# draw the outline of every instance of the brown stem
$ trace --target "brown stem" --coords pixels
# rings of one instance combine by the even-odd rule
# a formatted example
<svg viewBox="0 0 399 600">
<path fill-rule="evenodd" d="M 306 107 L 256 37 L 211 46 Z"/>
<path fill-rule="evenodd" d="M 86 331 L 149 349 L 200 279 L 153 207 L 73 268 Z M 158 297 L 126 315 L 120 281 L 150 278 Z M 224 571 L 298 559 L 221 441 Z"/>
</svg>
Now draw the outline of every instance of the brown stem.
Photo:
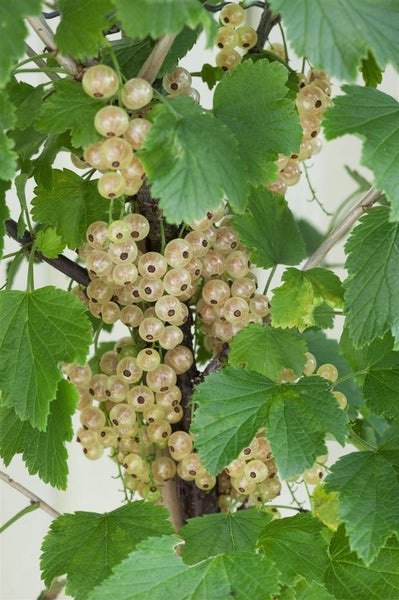
<svg viewBox="0 0 399 600">
<path fill-rule="evenodd" d="M 36 251 L 35 256 L 37 259 L 50 265 L 70 278 L 85 287 L 91 282 L 86 269 L 69 259 L 63 255 L 59 255 L 58 257 L 53 259 L 43 256 L 40 252 Z M 18 230 L 17 223 L 11 219 L 7 219 L 5 223 L 7 234 L 13 239 L 23 246 L 30 246 L 34 240 L 29 232 L 25 231 L 22 237 L 18 237 Z"/>
<path fill-rule="evenodd" d="M 0 471 L 0 479 L 4 481 L 13 488 L 28 498 L 34 503 L 37 503 L 39 507 L 50 515 L 54 518 L 61 516 L 59 512 L 44 501 L 31 491 L 15 481 L 9 476 L 5 472 Z"/>
<path fill-rule="evenodd" d="M 329 235 L 309 259 L 308 259 L 303 267 L 303 270 L 308 270 L 318 266 L 326 255 L 334 246 L 352 227 L 357 220 L 382 196 L 382 192 L 371 187 L 364 195 L 356 205 L 351 210 L 348 214 Z"/>
<path fill-rule="evenodd" d="M 258 51 L 262 49 L 267 41 L 272 28 L 280 22 L 280 15 L 278 14 L 272 13 L 269 3 L 265 1 L 265 6 L 262 14 L 256 31 L 257 33 L 257 43 L 253 50 Z"/>
<path fill-rule="evenodd" d="M 79 79 L 81 73 L 83 68 L 73 58 L 68 56 L 66 57 L 59 53 L 55 43 L 53 33 L 43 17 L 28 17 L 27 21 L 32 28 L 44 44 L 47 49 L 54 52 L 54 59 L 75 78 Z"/>
<path fill-rule="evenodd" d="M 156 42 L 150 54 L 140 70 L 138 77 L 145 79 L 152 84 L 154 81 L 176 37 L 175 35 L 171 35 L 163 34 Z"/>
</svg>

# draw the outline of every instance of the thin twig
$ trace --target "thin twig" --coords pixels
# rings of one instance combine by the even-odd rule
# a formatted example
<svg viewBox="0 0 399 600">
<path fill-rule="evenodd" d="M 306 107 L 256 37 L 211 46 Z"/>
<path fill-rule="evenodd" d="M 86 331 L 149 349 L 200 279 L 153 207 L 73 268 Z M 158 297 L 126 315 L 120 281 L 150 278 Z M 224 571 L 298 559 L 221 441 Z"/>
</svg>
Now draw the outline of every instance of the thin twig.
<svg viewBox="0 0 399 600">
<path fill-rule="evenodd" d="M 257 43 L 252 52 L 263 49 L 265 44 L 268 39 L 270 32 L 274 26 L 280 22 L 280 15 L 278 14 L 272 13 L 269 3 L 265 2 L 262 14 L 256 31 L 257 33 Z"/>
<path fill-rule="evenodd" d="M 352 227 L 357 220 L 382 196 L 382 192 L 372 187 L 364 194 L 360 200 L 351 210 L 347 215 L 329 235 L 309 259 L 308 259 L 303 267 L 303 270 L 308 270 L 318 266 L 326 255 L 334 246 Z"/>
<path fill-rule="evenodd" d="M 82 71 L 82 67 L 71 57 L 60 54 L 55 43 L 53 34 L 43 17 L 28 17 L 27 21 L 49 51 L 53 51 L 55 60 L 70 73 L 74 77 L 78 79 Z"/>
<path fill-rule="evenodd" d="M 29 505 L 25 507 L 8 520 L 5 524 L 0 527 L 0 534 L 2 533 L 12 525 L 18 520 L 26 514 L 35 510 L 40 507 L 39 503 L 37 502 L 31 502 Z"/>
<path fill-rule="evenodd" d="M 54 518 L 61 516 L 61 513 L 60 513 L 31 491 L 15 481 L 9 476 L 5 472 L 0 471 L 0 479 L 5 482 L 13 488 L 28 498 L 34 503 L 38 504 L 40 508 Z"/>
<path fill-rule="evenodd" d="M 42 58 L 38 58 L 36 57 L 37 53 L 26 43 L 25 44 L 25 54 L 29 57 L 33 58 L 33 62 L 40 68 L 43 69 L 47 69 L 48 65 L 47 64 Z M 54 73 L 50 73 L 46 72 L 46 74 L 48 78 L 54 81 L 60 78 L 58 74 Z"/>
<path fill-rule="evenodd" d="M 156 42 L 150 54 L 140 70 L 138 77 L 145 79 L 152 84 L 154 81 L 177 35 L 171 35 L 163 34 Z"/>
<path fill-rule="evenodd" d="M 90 279 L 87 270 L 74 262 L 63 255 L 59 255 L 58 257 L 53 259 L 45 257 L 44 255 L 37 251 L 35 253 L 35 258 L 50 265 L 67 276 L 85 287 L 90 283 Z M 5 221 L 7 234 L 22 246 L 30 246 L 34 241 L 31 235 L 28 231 L 25 231 L 22 237 L 18 237 L 17 224 L 12 218 Z"/>
</svg>

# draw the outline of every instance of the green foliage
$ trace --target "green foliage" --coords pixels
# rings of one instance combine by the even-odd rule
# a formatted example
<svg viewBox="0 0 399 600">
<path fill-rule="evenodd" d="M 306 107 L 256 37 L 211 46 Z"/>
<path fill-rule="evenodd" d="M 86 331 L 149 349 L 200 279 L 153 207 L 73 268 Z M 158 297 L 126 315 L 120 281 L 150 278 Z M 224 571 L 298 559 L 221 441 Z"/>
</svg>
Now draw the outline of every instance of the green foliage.
<svg viewBox="0 0 399 600">
<path fill-rule="evenodd" d="M 230 345 L 229 362 L 230 366 L 243 366 L 250 371 L 255 371 L 273 380 L 278 380 L 281 376 L 284 369 L 291 369 L 297 377 L 301 376 L 306 361 L 305 354 L 307 348 L 306 343 L 297 332 L 278 329 L 257 324 L 250 324 L 234 337 Z"/>
<path fill-rule="evenodd" d="M 39 14 L 42 4 L 40 0 L 15 0 L 11 3 L 1 3 L 0 10 L 0 23 L 5 34 L 0 37 L 0 88 L 4 86 L 7 82 L 8 77 L 16 61 L 23 55 L 24 49 L 24 40 L 28 33 L 28 31 L 23 19 L 29 16 L 35 16 Z"/>
<path fill-rule="evenodd" d="M 65 245 L 61 238 L 57 233 L 55 229 L 51 227 L 47 227 L 46 229 L 41 229 L 36 233 L 35 243 L 38 250 L 41 254 L 47 258 L 56 258 L 60 254 L 61 254 L 65 247 Z"/>
<path fill-rule="evenodd" d="M 67 574 L 66 592 L 78 600 L 82 600 L 88 597 L 90 591 L 109 576 L 113 567 L 122 561 L 141 541 L 156 535 L 167 535 L 173 532 L 172 525 L 166 520 L 168 515 L 166 508 L 139 501 L 121 507 L 111 512 L 102 514 L 81 511 L 73 514 L 64 514 L 53 521 L 42 545 L 41 566 L 44 581 L 48 586 L 55 577 Z"/>
<path fill-rule="evenodd" d="M 94 124 L 94 118 L 99 109 L 104 105 L 104 101 L 92 98 L 85 93 L 80 83 L 68 78 L 57 80 L 54 84 L 54 91 L 42 105 L 42 108 L 37 121 L 37 129 L 41 132 L 48 134 L 55 134 L 70 131 L 72 144 L 75 148 L 79 148 L 87 146 L 98 141 L 99 135 L 95 129 Z"/>
<path fill-rule="evenodd" d="M 398 420 L 399 416 L 399 353 L 393 351 L 393 339 L 390 333 L 386 334 L 383 339 L 374 340 L 371 344 L 360 349 L 354 348 L 348 335 L 345 331 L 341 339 L 341 347 L 343 352 L 354 372 L 358 374 L 356 378 L 362 389 L 367 405 L 374 414 L 381 415 Z"/>
<path fill-rule="evenodd" d="M 69 54 L 78 59 L 97 55 L 99 50 L 107 43 L 102 33 L 110 28 L 110 20 L 109 15 L 112 14 L 113 6 L 111 0 L 86 0 L 83 4 L 74 0 L 61 0 L 58 5 L 61 15 L 61 20 L 56 32 L 55 39 L 58 49 L 65 55 Z M 85 23 L 85 28 L 82 27 L 82 23 Z"/>
<path fill-rule="evenodd" d="M 369 52 L 367 59 L 362 59 L 361 71 L 363 79 L 365 83 L 368 87 L 376 88 L 382 81 L 382 72 L 380 68 L 376 62 L 373 54 Z"/>
<path fill-rule="evenodd" d="M 3 254 L 4 245 L 5 225 L 5 221 L 9 218 L 10 214 L 9 209 L 5 201 L 6 192 L 10 185 L 10 184 L 0 180 L 0 259 Z"/>
<path fill-rule="evenodd" d="M 158 111 L 143 148 L 137 154 L 142 161 L 154 196 L 159 198 L 159 204 L 167 220 L 171 223 L 190 222 L 194 219 L 203 217 L 207 210 L 216 208 L 226 194 L 233 208 L 240 212 L 245 209 L 247 190 L 244 168 L 239 159 L 237 152 L 237 142 L 227 127 L 210 113 L 206 112 L 189 98 L 181 96 L 170 101 L 170 107 L 164 104 Z M 217 161 L 209 161 L 210 148 L 217 157 Z"/>
<path fill-rule="evenodd" d="M 177 34 L 186 26 L 194 29 L 201 24 L 210 34 L 215 28 L 214 22 L 198 0 L 112 0 L 113 5 L 117 8 L 117 16 L 122 24 L 123 29 L 129 37 L 142 39 L 149 36 L 155 39 L 164 34 Z"/>
<path fill-rule="evenodd" d="M 325 119 L 325 133 L 328 140 L 350 133 L 360 136 L 364 141 L 362 157 L 362 163 L 374 173 L 376 187 L 384 191 L 391 202 L 391 220 L 399 221 L 399 185 L 395 165 L 399 152 L 399 130 L 391 125 L 399 116 L 399 104 L 394 98 L 378 90 L 356 86 L 346 85 L 342 88 L 346 94 L 337 98 L 334 103 L 334 107 L 329 110 Z"/>
<path fill-rule="evenodd" d="M 11 180 L 15 173 L 17 165 L 17 156 L 14 150 L 14 143 L 12 139 L 7 136 L 7 130 L 10 130 L 15 124 L 16 120 L 15 109 L 13 105 L 4 93 L 0 97 L 0 122 L 1 126 L 0 139 L 0 151 L 2 159 L 0 165 L 0 180 Z"/>
<path fill-rule="evenodd" d="M 246 60 L 232 72 L 225 75 L 215 90 L 213 107 L 215 115 L 230 128 L 239 142 L 240 156 L 247 170 L 250 182 L 254 185 L 266 184 L 274 180 L 277 174 L 275 162 L 279 152 L 287 154 L 298 150 L 303 135 L 293 101 L 287 98 L 288 89 L 286 85 L 289 71 L 279 62 L 270 63 L 265 60 L 252 61 Z"/>
<path fill-rule="evenodd" d="M 324 303 L 331 307 L 342 308 L 343 304 L 343 292 L 339 278 L 333 272 L 320 268 L 316 268 L 304 271 L 289 267 L 282 276 L 283 284 L 278 288 L 273 290 L 274 295 L 271 302 L 272 322 L 275 327 L 289 328 L 296 327 L 301 331 L 308 327 L 319 326 L 316 309 Z"/>
<path fill-rule="evenodd" d="M 339 517 L 345 524 L 351 550 L 355 551 L 362 560 L 369 566 L 375 558 L 387 539 L 394 533 L 399 534 L 399 506 L 397 501 L 399 492 L 399 425 L 394 425 L 385 432 L 378 448 L 374 450 L 351 453 L 339 459 L 332 467 L 332 471 L 326 479 L 326 489 L 339 492 Z M 370 515 L 376 515 L 371 520 Z M 377 493 L 383 489 L 384 493 Z"/>
<path fill-rule="evenodd" d="M 399 591 L 399 543 L 397 537 L 393 536 L 388 540 L 377 556 L 370 565 L 366 566 L 350 548 L 345 532 L 344 526 L 341 526 L 332 538 L 329 549 L 331 560 L 325 575 L 325 585 L 337 600 L 358 600 L 363 597 L 369 600 L 393 599 L 398 597 Z"/>
<path fill-rule="evenodd" d="M 328 541 L 325 535 L 325 528 L 321 522 L 309 514 L 299 514 L 292 517 L 287 517 L 280 520 L 275 520 L 267 524 L 261 533 L 258 542 L 268 558 L 273 561 L 275 565 L 281 573 L 280 578 L 281 582 L 290 586 L 294 585 L 300 575 L 309 583 L 314 581 L 321 583 L 328 563 L 327 549 Z"/>
<path fill-rule="evenodd" d="M 13 409 L 22 421 L 28 420 L 32 426 L 42 431 L 46 428 L 50 402 L 54 399 L 58 381 L 62 378 L 58 366 L 61 361 L 70 362 L 84 362 L 91 341 L 90 325 L 87 319 L 85 306 L 71 294 L 48 286 L 32 292 L 10 291 L 0 291 L 0 388 L 2 392 L 2 405 Z"/>
<path fill-rule="evenodd" d="M 369 344 L 374 340 L 383 336 L 390 329 L 395 337 L 399 338 L 398 322 L 399 300 L 399 277 L 397 267 L 399 256 L 398 242 L 399 236 L 398 223 L 389 221 L 389 209 L 385 207 L 379 207 L 374 209 L 368 214 L 361 218 L 360 223 L 353 231 L 345 247 L 348 255 L 346 265 L 348 272 L 348 277 L 344 284 L 345 288 L 345 311 L 347 315 L 346 322 L 350 335 L 355 346 L 359 347 Z"/>
<path fill-rule="evenodd" d="M 271 600 L 273 595 L 278 591 L 278 572 L 265 556 L 242 552 L 231 554 L 221 554 L 192 566 L 186 566 L 174 551 L 179 541 L 172 537 L 150 538 L 138 545 L 138 549 L 130 554 L 126 559 L 115 568 L 114 572 L 102 586 L 98 587 L 88 596 L 88 600 L 105 600 L 111 597 L 117 600 L 163 600 L 167 597 L 183 600 L 189 598 L 207 598 L 210 592 L 220 600 L 228 600 L 233 596 L 239 600 L 248 599 L 247 590 L 251 589 L 251 599 L 256 600 Z"/>
<path fill-rule="evenodd" d="M 265 426 L 275 459 L 282 478 L 289 478 L 299 474 L 313 465 L 316 457 L 326 452 L 324 437 L 327 432 L 332 433 L 340 443 L 344 443 L 346 432 L 346 418 L 328 389 L 329 383 L 318 377 L 303 378 L 295 385 L 277 385 L 264 376 L 238 368 L 228 367 L 207 377 L 205 381 L 196 388 L 193 399 L 199 406 L 195 413 L 191 430 L 198 435 L 195 440 L 195 445 L 204 464 L 211 474 L 216 474 L 238 456 L 239 452 L 251 441 L 260 427 Z"/>
<path fill-rule="evenodd" d="M 189 519 L 187 523 L 179 532 L 185 543 L 181 549 L 181 557 L 185 563 L 191 565 L 216 555 L 225 553 L 254 551 L 259 534 L 266 524 L 271 520 L 271 516 L 254 508 L 234 513 L 224 513 L 204 515 L 201 517 Z"/>
<path fill-rule="evenodd" d="M 247 248 L 251 249 L 251 260 L 255 265 L 267 269 L 278 264 L 293 265 L 298 264 L 305 256 L 304 242 L 286 201 L 282 196 L 274 194 L 264 188 L 252 188 L 249 196 L 248 209 L 245 214 L 236 216 L 232 221 L 232 225 L 239 235 L 242 242 Z"/>
<path fill-rule="evenodd" d="M 75 388 L 65 380 L 59 380 L 56 397 L 51 403 L 45 431 L 40 431 L 32 427 L 28 421 L 21 421 L 17 416 L 13 408 L 0 407 L 0 454 L 6 466 L 10 463 L 14 455 L 21 453 L 30 475 L 37 473 L 43 481 L 65 491 L 67 484 L 68 467 L 67 462 L 68 455 L 64 444 L 73 438 L 72 416 L 75 412 L 78 398 Z"/>
<path fill-rule="evenodd" d="M 52 186 L 38 185 L 35 189 L 35 196 L 32 203 L 32 215 L 37 222 L 46 223 L 55 227 L 58 235 L 63 243 L 74 249 L 86 241 L 85 236 L 88 225 L 95 220 L 108 220 L 109 202 L 98 194 L 96 182 L 83 179 L 77 174 L 65 168 L 64 170 L 53 170 L 52 177 Z"/>
<path fill-rule="evenodd" d="M 388 63 L 393 63 L 398 69 L 399 43 L 396 33 L 399 23 L 399 8 L 396 0 L 382 0 L 377 3 L 373 0 L 351 0 L 348 4 L 347 0 L 302 0 L 299 11 L 297 3 L 286 0 L 271 0 L 272 11 L 280 12 L 287 29 L 289 39 L 296 53 L 300 56 L 306 56 L 314 66 L 323 68 L 330 74 L 342 80 L 355 81 L 362 59 L 366 58 L 369 51 L 373 53 L 378 64 L 383 68 Z"/>
</svg>

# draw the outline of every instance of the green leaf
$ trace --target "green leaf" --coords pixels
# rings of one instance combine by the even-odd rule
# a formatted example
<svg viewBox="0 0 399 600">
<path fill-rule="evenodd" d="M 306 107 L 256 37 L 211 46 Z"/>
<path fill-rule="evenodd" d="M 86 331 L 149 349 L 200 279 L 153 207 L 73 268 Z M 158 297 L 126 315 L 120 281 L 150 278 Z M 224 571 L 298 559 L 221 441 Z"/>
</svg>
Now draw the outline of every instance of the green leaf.
<svg viewBox="0 0 399 600">
<path fill-rule="evenodd" d="M 55 258 L 64 251 L 65 245 L 55 230 L 51 227 L 47 227 L 46 229 L 41 229 L 37 232 L 35 240 L 36 246 L 39 252 L 41 252 L 45 257 L 50 258 Z"/>
<path fill-rule="evenodd" d="M 399 338 L 399 275 L 397 267 L 399 259 L 399 224 L 389 222 L 389 209 L 385 207 L 377 207 L 360 219 L 360 223 L 353 231 L 345 246 L 348 257 L 346 263 L 348 277 L 344 283 L 345 291 L 345 311 L 347 315 L 346 323 L 355 347 L 369 344 L 377 338 L 382 337 L 389 329 L 398 340 Z"/>
<path fill-rule="evenodd" d="M 87 0 L 83 3 L 75 0 L 59 0 L 58 7 L 61 13 L 61 19 L 55 34 L 55 41 L 60 52 L 66 55 L 70 54 L 77 59 L 89 57 L 96 57 L 100 49 L 108 43 L 102 32 L 110 28 L 110 19 L 106 16 L 113 12 L 113 6 L 111 0 Z"/>
<path fill-rule="evenodd" d="M 300 331 L 317 324 L 314 310 L 325 302 L 330 306 L 336 308 L 343 308 L 343 292 L 340 280 L 334 273 L 325 269 L 317 268 L 304 271 L 289 267 L 282 275 L 283 285 L 273 291 L 273 297 L 271 303 L 272 324 L 276 327 L 288 328 L 297 327 Z"/>
<path fill-rule="evenodd" d="M 240 552 L 216 556 L 191 567 L 184 564 L 174 551 L 179 541 L 172 537 L 151 538 L 141 543 L 136 551 L 132 552 L 124 561 L 115 567 L 114 572 L 102 586 L 98 587 L 88 596 L 88 600 L 159 600 L 171 597 L 175 600 L 202 599 L 213 597 L 219 600 L 230 600 L 232 596 L 238 600 L 248 600 L 248 590 L 251 590 L 251 600 L 271 600 L 273 594 L 278 592 L 278 573 L 266 556 Z"/>
<path fill-rule="evenodd" d="M 281 377 L 283 369 L 290 369 L 299 377 L 302 373 L 306 361 L 305 354 L 307 349 L 306 342 L 297 332 L 278 329 L 257 324 L 250 324 L 234 336 L 230 346 L 230 350 L 228 359 L 231 366 L 243 366 L 250 371 L 255 371 L 273 380 L 277 380 Z"/>
<path fill-rule="evenodd" d="M 215 209 L 226 195 L 234 210 L 240 212 L 244 210 L 246 205 L 247 186 L 244 168 L 240 161 L 237 150 L 237 143 L 229 129 L 210 113 L 206 112 L 189 98 L 180 96 L 170 101 L 173 111 L 167 106 L 160 107 L 143 147 L 137 154 L 143 162 L 147 177 L 152 187 L 153 196 L 160 199 L 159 205 L 169 223 L 190 222 L 195 219 L 202 218 L 208 209 Z M 210 150 L 217 160 L 210 160 Z"/>
<path fill-rule="evenodd" d="M 210 90 L 215 86 L 217 82 L 221 80 L 224 74 L 224 72 L 222 68 L 205 63 L 202 67 L 201 72 L 201 78 L 207 85 Z"/>
<path fill-rule="evenodd" d="M 185 542 L 181 550 L 181 557 L 185 563 L 191 565 L 215 555 L 232 552 L 250 552 L 254 551 L 260 531 L 271 520 L 271 516 L 254 508 L 234 513 L 226 513 L 210 514 L 195 518 L 188 519 L 187 524 L 178 532 Z"/>
<path fill-rule="evenodd" d="M 335 596 L 332 596 L 327 590 L 324 585 L 314 582 L 309 584 L 303 579 L 293 588 L 285 588 L 284 593 L 280 596 L 279 600 L 336 600 Z M 290 594 L 294 594 L 291 596 Z"/>
<path fill-rule="evenodd" d="M 15 127 L 22 130 L 27 128 L 33 124 L 41 107 L 44 92 L 43 85 L 39 85 L 35 87 L 30 85 L 26 82 L 18 81 L 13 77 L 8 84 L 7 89 L 10 100 L 15 105 Z"/>
<path fill-rule="evenodd" d="M 48 224 L 54 226 L 63 243 L 67 244 L 69 248 L 75 249 L 85 241 L 85 236 L 88 225 L 97 220 L 108 220 L 109 202 L 98 194 L 96 181 L 83 180 L 78 174 L 64 168 L 64 171 L 54 170 L 52 176 L 53 180 L 52 187 L 41 184 L 34 189 L 35 196 L 32 202 L 32 215 L 35 221 Z"/>
<path fill-rule="evenodd" d="M 365 598 L 369 600 L 395 599 L 399 597 L 399 540 L 394 536 L 390 538 L 372 563 L 367 566 L 350 549 L 345 533 L 344 526 L 341 526 L 335 534 L 330 543 L 330 550 L 331 561 L 325 575 L 325 585 L 337 600 L 359 600 Z"/>
<path fill-rule="evenodd" d="M 16 121 L 15 108 L 8 98 L 6 92 L 3 91 L 0 96 L 0 170 L 0 179 L 7 181 L 13 179 L 17 166 L 17 153 L 13 150 L 14 144 L 13 140 L 7 136 L 7 132 L 14 126 Z M 1 8 L 0 10 L 0 24 L 1 22 Z"/>
<path fill-rule="evenodd" d="M 10 212 L 8 207 L 6 203 L 6 192 L 10 187 L 11 184 L 9 182 L 5 182 L 0 180 L 0 258 L 2 257 L 4 248 L 4 238 L 6 231 L 5 222 L 10 216 Z"/>
<path fill-rule="evenodd" d="M 383 415 L 388 418 L 399 419 L 399 352 L 393 352 L 393 339 L 390 333 L 386 334 L 382 340 L 375 340 L 371 344 L 360 349 L 355 349 L 345 329 L 341 340 L 341 347 L 343 352 L 354 372 L 359 374 L 356 378 L 361 387 L 368 407 L 377 415 Z"/>
<path fill-rule="evenodd" d="M 303 336 L 308 346 L 308 351 L 312 353 L 316 358 L 318 366 L 328 363 L 335 365 L 338 371 L 339 380 L 353 372 L 346 359 L 339 352 L 339 346 L 336 340 L 327 338 L 324 332 L 313 329 L 310 329 L 303 332 Z M 349 404 L 348 415 L 350 419 L 355 419 L 359 409 L 364 406 L 364 401 L 362 393 L 356 381 L 352 378 L 336 385 L 334 383 L 334 390 L 340 391 L 346 395 Z"/>
<path fill-rule="evenodd" d="M 53 185 L 53 164 L 58 153 L 66 149 L 71 150 L 72 148 L 69 131 L 59 134 L 46 136 L 42 151 L 38 157 L 34 161 L 34 169 L 33 173 L 36 183 L 41 185 L 46 188 L 51 189 Z"/>
<path fill-rule="evenodd" d="M 277 175 L 276 160 L 279 152 L 289 155 L 290 153 L 298 150 L 303 134 L 294 102 L 286 97 L 288 90 L 287 85 L 288 71 L 283 65 L 277 62 L 270 63 L 265 60 L 259 60 L 254 63 L 249 59 L 239 64 L 233 72 L 225 74 L 214 93 L 214 114 L 231 129 L 239 143 L 240 156 L 247 170 L 250 182 L 254 185 L 266 184 L 274 180 Z"/>
<path fill-rule="evenodd" d="M 194 30 L 198 25 L 202 25 L 210 32 L 215 30 L 216 24 L 198 0 L 111 0 L 118 11 L 117 16 L 125 33 L 132 38 L 142 39 L 150 35 L 154 40 L 164 34 L 177 34 L 186 26 Z"/>
<path fill-rule="evenodd" d="M 378 64 L 383 68 L 390 62 L 398 69 L 399 43 L 397 32 L 399 25 L 399 7 L 396 0 L 381 0 L 377 3 L 373 0 L 325 0 L 303 0 L 300 4 L 287 0 L 271 0 L 272 11 L 281 13 L 283 22 L 286 27 L 289 41 L 298 56 L 306 56 L 315 67 L 322 68 L 339 79 L 352 81 L 356 79 L 362 59 L 367 58 L 369 50 L 373 53 Z"/>
<path fill-rule="evenodd" d="M 345 523 L 351 549 L 368 565 L 373 561 L 388 538 L 394 533 L 399 534 L 399 506 L 398 502 L 399 492 L 399 426 L 395 425 L 385 432 L 379 447 L 377 451 L 369 451 L 355 452 L 342 457 L 331 467 L 331 472 L 326 479 L 325 486 L 327 491 L 335 491 L 339 493 L 339 518 Z"/>
<path fill-rule="evenodd" d="M 74 387 L 65 380 L 60 380 L 58 385 L 56 398 L 51 402 L 46 431 L 39 431 L 31 426 L 28 421 L 21 421 L 17 416 L 12 408 L 0 407 L 0 453 L 6 466 L 8 465 L 15 454 L 22 453 L 22 457 L 31 475 L 38 474 L 43 481 L 63 490 L 67 487 L 68 466 L 67 462 L 68 454 L 64 442 L 71 441 L 73 434 L 72 422 L 71 418 L 75 411 L 78 399 L 78 395 Z"/>
<path fill-rule="evenodd" d="M 312 497 L 312 505 L 315 516 L 328 527 L 334 531 L 336 531 L 341 522 L 338 518 L 339 502 L 339 498 L 337 492 L 326 492 L 324 484 L 319 484 L 313 488 Z"/>
<path fill-rule="evenodd" d="M 58 366 L 61 361 L 70 362 L 84 362 L 91 342 L 90 324 L 86 316 L 86 307 L 70 293 L 48 286 L 31 292 L 13 291 L 0 291 L 0 384 L 3 405 L 14 409 L 20 419 L 29 421 L 34 428 L 45 430 L 50 403 L 55 396 L 57 385 L 62 376 Z"/>
<path fill-rule="evenodd" d="M 382 71 L 376 62 L 373 54 L 369 52 L 367 59 L 362 59 L 362 64 L 360 69 L 365 85 L 372 88 L 376 88 L 382 81 Z"/>
<path fill-rule="evenodd" d="M 294 265 L 299 263 L 305 256 L 305 250 L 304 243 L 293 216 L 284 197 L 274 194 L 265 188 L 251 189 L 248 206 L 248 213 L 234 217 L 232 225 L 239 235 L 242 243 L 251 250 L 251 260 L 255 265 L 267 269 L 279 264 Z"/>
<path fill-rule="evenodd" d="M 346 418 L 328 389 L 330 383 L 318 377 L 304 378 L 294 385 L 277 385 L 264 376 L 238 368 L 228 367 L 207 377 L 204 382 L 197 386 L 192 401 L 199 405 L 193 419 L 191 431 L 197 434 L 195 445 L 203 462 L 211 474 L 216 475 L 235 458 L 244 447 L 248 445 L 260 427 L 265 426 L 278 468 L 283 478 L 289 478 L 298 474 L 313 465 L 316 457 L 326 452 L 324 441 L 325 434 L 330 431 L 342 445 L 346 434 Z"/>
<path fill-rule="evenodd" d="M 364 141 L 362 156 L 362 164 L 367 167 L 373 172 L 377 189 L 383 190 L 391 202 L 391 220 L 399 221 L 399 185 L 395 165 L 399 157 L 399 128 L 397 124 L 399 116 L 399 104 L 396 99 L 378 90 L 357 86 L 343 86 L 342 89 L 347 93 L 334 99 L 334 105 L 326 114 L 324 122 L 325 134 L 328 140 L 350 133 L 357 135 Z"/>
<path fill-rule="evenodd" d="M 95 129 L 94 124 L 94 118 L 99 109 L 105 104 L 103 100 L 93 99 L 84 92 L 81 84 L 71 79 L 64 78 L 57 80 L 54 84 L 54 91 L 43 104 L 37 122 L 37 127 L 39 131 L 48 134 L 62 133 L 68 130 L 71 130 L 71 135 L 72 145 L 77 148 L 85 147 L 98 141 L 99 135 Z"/>
<path fill-rule="evenodd" d="M 15 63 L 24 53 L 24 40 L 28 33 L 24 20 L 24 17 L 40 15 L 42 1 L 38 0 L 13 0 L 13 2 L 2 2 L 0 5 L 0 21 L 3 33 L 0 39 L 0 87 L 3 87 L 7 81 L 9 74 Z"/>
<path fill-rule="evenodd" d="M 258 542 L 259 546 L 263 549 L 267 557 L 274 562 L 281 574 L 280 578 L 281 582 L 287 585 L 294 585 L 299 575 L 309 583 L 315 581 L 321 583 L 328 563 L 327 548 L 328 542 L 324 534 L 325 526 L 310 514 L 299 514 L 292 517 L 288 517 L 268 523 L 260 535 Z"/>
<path fill-rule="evenodd" d="M 88 596 L 90 590 L 109 576 L 113 567 L 122 561 L 136 546 L 141 541 L 152 536 L 173 534 L 173 526 L 167 521 L 168 513 L 165 508 L 141 501 L 136 501 L 104 514 L 80 511 L 73 514 L 64 514 L 53 521 L 43 542 L 40 562 L 44 583 L 48 586 L 55 577 L 67 574 L 66 592 L 77 600 L 82 600 Z"/>
</svg>

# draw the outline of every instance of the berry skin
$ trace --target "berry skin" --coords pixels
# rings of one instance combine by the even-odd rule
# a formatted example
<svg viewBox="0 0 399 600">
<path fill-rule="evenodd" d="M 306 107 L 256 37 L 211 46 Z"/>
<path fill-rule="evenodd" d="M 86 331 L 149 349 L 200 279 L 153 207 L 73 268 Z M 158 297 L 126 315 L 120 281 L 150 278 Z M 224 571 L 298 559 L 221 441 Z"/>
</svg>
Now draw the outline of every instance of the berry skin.
<svg viewBox="0 0 399 600">
<path fill-rule="evenodd" d="M 112 68 L 105 65 L 96 65 L 88 68 L 85 72 L 82 79 L 82 85 L 85 93 L 94 98 L 110 98 L 118 91 L 119 83 L 118 77 L 116 73 Z"/>
</svg>

